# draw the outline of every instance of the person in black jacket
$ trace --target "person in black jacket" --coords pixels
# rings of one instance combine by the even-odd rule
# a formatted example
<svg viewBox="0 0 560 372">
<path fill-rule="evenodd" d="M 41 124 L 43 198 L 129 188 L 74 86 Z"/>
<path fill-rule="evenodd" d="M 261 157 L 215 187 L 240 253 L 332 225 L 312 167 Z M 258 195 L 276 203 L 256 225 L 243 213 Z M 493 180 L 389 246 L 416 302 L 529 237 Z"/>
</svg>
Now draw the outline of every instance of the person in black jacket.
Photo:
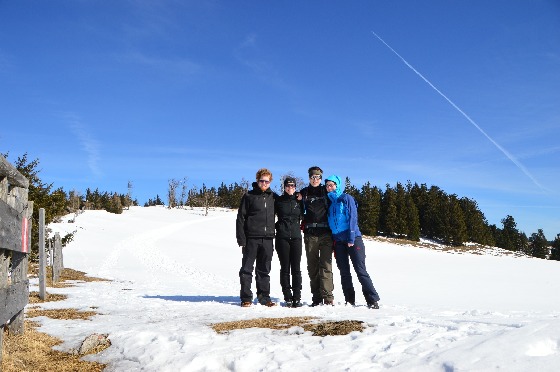
<svg viewBox="0 0 560 372">
<path fill-rule="evenodd" d="M 275 235 L 274 199 L 278 196 L 270 190 L 270 184 L 272 180 L 272 174 L 267 168 L 260 168 L 256 174 L 256 182 L 252 183 L 253 189 L 245 194 L 242 198 L 238 212 L 236 223 L 236 236 L 238 244 L 243 250 L 242 265 L 239 272 L 241 288 L 240 292 L 241 306 L 248 307 L 252 305 L 253 295 L 251 289 L 253 268 L 256 260 L 255 272 L 258 303 L 269 307 L 277 305 L 270 298 L 270 278 L 271 264 L 273 253 L 273 239 Z"/>
<path fill-rule="evenodd" d="M 332 267 L 333 243 L 330 229 L 328 223 L 328 204 L 329 202 L 325 186 L 321 184 L 323 170 L 317 166 L 313 166 L 308 169 L 310 183 L 307 187 L 303 188 L 300 192 L 302 198 L 304 217 L 303 215 L 304 239 L 308 272 L 310 279 L 310 284 L 312 295 L 312 307 L 323 304 L 328 305 L 334 305 L 334 301 L 333 292 L 334 288 Z"/>
<path fill-rule="evenodd" d="M 302 214 L 301 203 L 297 199 L 295 194 L 296 186 L 295 178 L 289 177 L 284 178 L 284 193 L 275 200 L 275 212 L 278 218 L 276 225 L 276 251 L 278 255 L 280 263 L 280 282 L 285 302 L 287 307 L 302 307 L 301 301 L 302 279 L 300 266 L 302 253 L 302 238 L 300 226 Z M 290 287 L 290 270 L 292 278 L 292 284 Z"/>
</svg>

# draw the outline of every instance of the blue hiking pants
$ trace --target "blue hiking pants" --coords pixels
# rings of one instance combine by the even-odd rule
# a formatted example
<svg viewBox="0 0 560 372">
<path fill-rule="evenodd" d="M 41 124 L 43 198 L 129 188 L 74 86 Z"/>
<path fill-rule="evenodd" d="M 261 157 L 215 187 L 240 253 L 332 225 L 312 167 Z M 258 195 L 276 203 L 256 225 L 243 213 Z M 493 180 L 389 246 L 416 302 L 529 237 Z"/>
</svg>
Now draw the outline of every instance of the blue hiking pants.
<svg viewBox="0 0 560 372">
<path fill-rule="evenodd" d="M 335 241 L 334 249 L 336 262 L 341 276 L 341 283 L 346 302 L 355 303 L 355 293 L 352 281 L 352 277 L 350 269 L 350 261 L 351 261 L 359 281 L 362 287 L 362 292 L 368 304 L 381 300 L 366 269 L 365 258 L 365 247 L 361 236 L 355 238 L 354 246 L 348 247 L 347 242 Z"/>
</svg>

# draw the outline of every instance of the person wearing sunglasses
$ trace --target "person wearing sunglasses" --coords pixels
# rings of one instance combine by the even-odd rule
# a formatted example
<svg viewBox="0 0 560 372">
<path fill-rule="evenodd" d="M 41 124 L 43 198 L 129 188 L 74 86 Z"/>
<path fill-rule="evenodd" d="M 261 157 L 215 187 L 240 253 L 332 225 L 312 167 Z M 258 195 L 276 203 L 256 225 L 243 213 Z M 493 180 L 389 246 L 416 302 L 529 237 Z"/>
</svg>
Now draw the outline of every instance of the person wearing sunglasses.
<svg viewBox="0 0 560 372">
<path fill-rule="evenodd" d="M 297 200 L 296 193 L 296 182 L 295 178 L 287 176 L 284 180 L 284 193 L 275 200 L 275 212 L 278 218 L 276 225 L 276 233 L 275 244 L 280 264 L 280 283 L 281 285 L 286 307 L 301 307 L 302 276 L 300 267 L 302 252 L 302 237 L 300 228 L 302 213 L 301 202 Z M 291 286 L 290 283 L 290 272 L 291 274 Z"/>
<path fill-rule="evenodd" d="M 323 304 L 328 305 L 334 305 L 333 288 L 334 290 L 332 266 L 332 248 L 333 244 L 327 218 L 328 200 L 326 189 L 321 183 L 323 171 L 319 166 L 313 166 L 308 169 L 309 179 L 309 185 L 300 191 L 304 215 L 302 224 L 304 233 L 304 240 L 307 262 L 308 273 L 310 280 L 310 287 L 312 295 L 312 302 L 311 306 L 315 306 Z"/>
<path fill-rule="evenodd" d="M 278 195 L 270 190 L 270 184 L 273 178 L 271 172 L 265 168 L 260 168 L 256 174 L 256 181 L 252 185 L 253 189 L 247 192 L 242 198 L 236 219 L 236 236 L 238 244 L 242 249 L 242 265 L 239 272 L 241 288 L 240 293 L 241 307 L 248 307 L 252 306 L 253 294 L 251 290 L 253 269 L 255 270 L 255 274 L 258 302 L 262 305 L 270 307 L 276 305 L 270 298 L 270 279 L 271 263 L 273 255 L 273 241 L 275 234 L 275 223 L 274 200 Z"/>
<path fill-rule="evenodd" d="M 334 242 L 335 259 L 341 276 L 341 282 L 344 295 L 347 304 L 355 306 L 355 295 L 350 268 L 350 261 L 351 261 L 362 288 L 362 292 L 366 300 L 368 307 L 374 309 L 379 309 L 378 302 L 380 298 L 366 269 L 365 258 L 365 247 L 358 224 L 358 218 L 356 202 L 352 196 L 343 192 L 342 183 L 340 177 L 333 175 L 325 179 L 325 186 L 331 203 L 328 212 L 328 221 L 331 229 Z"/>
</svg>

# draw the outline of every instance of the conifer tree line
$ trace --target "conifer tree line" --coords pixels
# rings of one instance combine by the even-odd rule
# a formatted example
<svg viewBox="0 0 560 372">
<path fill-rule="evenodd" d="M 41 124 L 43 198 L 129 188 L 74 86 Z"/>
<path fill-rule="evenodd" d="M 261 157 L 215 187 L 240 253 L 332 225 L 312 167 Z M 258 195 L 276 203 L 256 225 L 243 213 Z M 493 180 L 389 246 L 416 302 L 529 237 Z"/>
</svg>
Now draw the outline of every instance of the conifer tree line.
<svg viewBox="0 0 560 372">
<path fill-rule="evenodd" d="M 408 182 L 404 184 L 398 182 L 394 187 L 388 184 L 382 189 L 368 182 L 360 188 L 356 188 L 347 177 L 345 181 L 345 192 L 353 196 L 357 202 L 360 227 L 362 234 L 370 236 L 383 236 L 414 241 L 419 241 L 421 237 L 434 240 L 450 246 L 461 246 L 469 242 L 498 247 L 513 251 L 520 252 L 536 257 L 560 260 L 560 234 L 551 242 L 547 241 L 542 229 L 528 237 L 518 229 L 513 217 L 508 215 L 501 220 L 502 226 L 490 225 L 475 200 L 447 193 L 438 187 Z M 194 186 L 186 192 L 186 198 L 168 200 L 168 207 L 205 207 L 206 211 L 211 207 L 238 208 L 242 195 L 249 189 L 249 181 L 243 180 L 229 185 L 222 183 L 218 188 L 203 186 L 199 188 Z M 176 181 L 171 179 L 170 188 L 175 187 Z M 172 192 L 168 195 L 177 195 Z"/>
<path fill-rule="evenodd" d="M 525 233 L 518 230 L 514 218 L 508 215 L 500 221 L 503 226 L 490 225 L 475 200 L 447 193 L 438 187 L 408 182 L 404 184 L 398 182 L 394 187 L 388 184 L 382 189 L 368 182 L 360 188 L 356 188 L 347 177 L 345 181 L 345 192 L 353 196 L 357 202 L 360 228 L 364 235 L 375 236 L 383 236 L 418 241 L 421 237 L 438 241 L 448 245 L 462 246 L 467 241 L 523 253 L 536 257 L 560 261 L 560 233 L 552 241 L 548 241 L 541 229 L 527 237 Z M 44 183 L 39 176 L 39 159 L 30 161 L 26 152 L 13 163 L 17 170 L 29 180 L 29 200 L 34 201 L 32 228 L 32 254 L 38 254 L 38 210 L 45 207 L 45 223 L 49 224 L 64 215 L 84 209 L 97 209 L 119 214 L 125 209 L 133 205 L 139 205 L 137 200 L 132 200 L 132 183 L 128 182 L 128 193 L 102 192 L 96 189 L 92 191 L 89 187 L 83 195 L 74 190 L 67 193 L 61 188 L 54 188 L 52 183 Z M 223 181 L 219 187 L 197 186 L 187 187 L 189 181 L 185 178 L 181 180 L 170 179 L 167 200 L 168 208 L 200 207 L 205 208 L 207 214 L 211 207 L 237 208 L 250 183 L 246 179 L 226 185 Z M 166 205 L 157 194 L 154 199 L 150 199 L 143 206 Z M 0 154 L 7 158 L 9 154 Z"/>
</svg>

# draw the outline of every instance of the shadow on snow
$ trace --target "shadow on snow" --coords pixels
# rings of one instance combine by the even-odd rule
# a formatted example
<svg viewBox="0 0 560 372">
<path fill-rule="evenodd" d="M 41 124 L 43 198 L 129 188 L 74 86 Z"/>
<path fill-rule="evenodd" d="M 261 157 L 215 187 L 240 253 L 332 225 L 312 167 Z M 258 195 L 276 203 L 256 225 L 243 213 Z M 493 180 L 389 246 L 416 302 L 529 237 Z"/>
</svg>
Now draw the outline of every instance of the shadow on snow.
<svg viewBox="0 0 560 372">
<path fill-rule="evenodd" d="M 168 301 L 187 302 L 216 302 L 226 304 L 230 304 L 234 305 L 239 306 L 240 301 L 239 296 L 179 296 L 160 296 L 162 295 L 152 296 L 147 295 L 142 298 L 153 299 L 160 299 Z"/>
</svg>

